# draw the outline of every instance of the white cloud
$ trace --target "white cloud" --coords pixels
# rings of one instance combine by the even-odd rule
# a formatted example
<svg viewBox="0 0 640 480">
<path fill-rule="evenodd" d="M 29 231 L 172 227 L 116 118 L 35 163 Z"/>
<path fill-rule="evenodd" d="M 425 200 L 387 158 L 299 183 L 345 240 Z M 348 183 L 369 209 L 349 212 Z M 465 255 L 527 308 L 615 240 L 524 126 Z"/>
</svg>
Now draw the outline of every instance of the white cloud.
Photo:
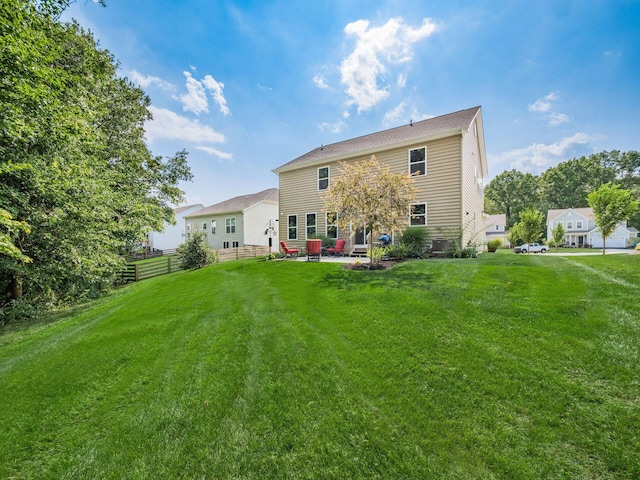
<svg viewBox="0 0 640 480">
<path fill-rule="evenodd" d="M 530 113 L 539 114 L 540 118 L 544 119 L 549 126 L 557 126 L 570 120 L 568 115 L 555 111 L 554 106 L 554 102 L 560 101 L 560 95 L 556 92 L 552 92 L 544 97 L 537 99 L 534 103 L 529 105 L 528 109 Z"/>
<path fill-rule="evenodd" d="M 138 84 L 140 87 L 145 88 L 155 85 L 164 90 L 171 90 L 175 87 L 170 83 L 164 80 L 159 77 L 148 75 L 145 76 L 134 69 L 130 73 L 130 78 L 132 82 Z"/>
<path fill-rule="evenodd" d="M 329 85 L 325 81 L 324 77 L 317 75 L 313 77 L 313 81 L 316 85 L 317 86 L 322 89 L 330 89 Z"/>
<path fill-rule="evenodd" d="M 498 167 L 506 169 L 516 169 L 522 171 L 536 174 L 540 173 L 548 168 L 579 154 L 584 152 L 588 144 L 594 138 L 584 133 L 577 133 L 570 137 L 566 137 L 557 142 L 548 145 L 542 144 L 533 144 L 525 148 L 514 150 L 497 155 L 488 155 L 488 162 L 490 167 Z"/>
<path fill-rule="evenodd" d="M 383 126 L 390 126 L 397 123 L 398 119 L 400 119 L 404 114 L 406 103 L 402 102 L 392 110 L 388 111 L 385 115 L 383 119 Z"/>
<path fill-rule="evenodd" d="M 343 130 L 346 125 L 345 121 L 339 120 L 338 122 L 332 123 L 328 123 L 326 122 L 319 125 L 320 130 L 324 132 L 328 130 L 329 132 L 334 133 L 334 134 L 339 133 Z"/>
<path fill-rule="evenodd" d="M 397 80 L 397 86 L 402 89 L 403 88 L 407 85 L 406 84 L 407 79 L 406 75 L 400 74 L 399 73 Z"/>
<path fill-rule="evenodd" d="M 203 84 L 192 76 L 190 72 L 184 71 L 184 74 L 186 78 L 186 86 L 188 93 L 183 95 L 179 96 L 179 100 L 182 102 L 184 111 L 190 111 L 196 114 L 204 113 L 208 113 L 208 102 Z"/>
<path fill-rule="evenodd" d="M 351 115 L 349 111 L 345 110 L 342 115 L 343 117 L 344 118 L 346 119 L 350 118 L 350 114 Z"/>
<path fill-rule="evenodd" d="M 199 121 L 186 118 L 175 113 L 169 110 L 150 106 L 149 108 L 154 118 L 146 124 L 146 138 L 151 142 L 156 139 L 176 139 L 193 142 L 200 142 L 221 143 L 225 141 L 224 135 L 215 131 L 210 127 L 206 125 L 202 125 Z"/>
<path fill-rule="evenodd" d="M 211 93 L 214 101 L 218 104 L 221 114 L 228 115 L 230 111 L 223 93 L 224 84 L 215 80 L 211 75 L 207 75 L 200 81 L 193 77 L 190 72 L 184 71 L 186 79 L 186 87 L 188 93 L 177 97 L 183 103 L 183 110 L 192 112 L 198 115 L 201 113 L 208 113 L 209 109 L 207 91 Z"/>
<path fill-rule="evenodd" d="M 226 160 L 233 160 L 233 158 L 232 154 L 225 152 L 223 152 L 219 150 L 212 147 L 204 146 L 196 146 L 195 148 L 199 150 L 203 151 L 208 154 L 211 155 L 219 157 L 221 161 Z"/>
<path fill-rule="evenodd" d="M 535 101 L 533 104 L 529 105 L 528 110 L 535 113 L 546 113 L 550 111 L 552 106 L 552 102 L 556 101 L 560 98 L 557 93 L 551 91 L 551 93 Z"/>
<path fill-rule="evenodd" d="M 386 72 L 390 66 L 410 62 L 413 57 L 413 43 L 432 35 L 438 27 L 428 18 L 423 19 L 422 27 L 415 29 L 405 25 L 401 17 L 391 19 L 384 25 L 380 27 L 369 27 L 369 21 L 361 20 L 348 24 L 344 29 L 345 35 L 356 37 L 356 45 L 352 53 L 345 58 L 340 65 L 341 83 L 347 86 L 346 92 L 350 99 L 348 104 L 357 106 L 359 112 L 367 111 L 390 95 L 388 85 L 379 89 L 378 78 Z"/>
<path fill-rule="evenodd" d="M 227 102 L 223 94 L 224 83 L 218 82 L 210 75 L 206 75 L 202 82 L 207 89 L 212 93 L 214 101 L 219 105 L 220 111 L 225 116 L 229 114 L 230 110 L 227 105 Z"/>
<path fill-rule="evenodd" d="M 551 112 L 548 116 L 548 124 L 551 126 L 556 126 L 569 121 L 569 117 L 565 114 L 555 112 Z"/>
</svg>

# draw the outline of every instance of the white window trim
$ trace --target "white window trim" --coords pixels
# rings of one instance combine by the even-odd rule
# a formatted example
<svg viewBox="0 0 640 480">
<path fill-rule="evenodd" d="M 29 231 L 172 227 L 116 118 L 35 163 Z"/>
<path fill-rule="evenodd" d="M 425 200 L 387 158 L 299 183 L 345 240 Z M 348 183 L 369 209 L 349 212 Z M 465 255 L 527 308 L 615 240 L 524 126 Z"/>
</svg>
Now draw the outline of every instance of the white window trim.
<svg viewBox="0 0 640 480">
<path fill-rule="evenodd" d="M 427 147 L 425 144 L 424 146 L 416 147 L 408 149 L 408 154 L 407 161 L 409 176 L 412 177 L 422 177 L 427 175 L 427 170 L 428 165 L 427 164 L 428 160 L 427 153 Z M 411 152 L 414 150 L 418 150 L 423 148 L 425 153 L 424 156 L 424 172 L 419 175 L 411 175 L 411 164 L 412 166 L 411 158 Z"/>
<path fill-rule="evenodd" d="M 236 234 L 236 217 L 226 217 L 225 220 L 225 233 L 229 235 L 233 235 Z M 226 222 L 229 220 L 233 220 L 233 222 Z M 233 227 L 233 231 L 228 231 L 232 229 Z"/>
<path fill-rule="evenodd" d="M 415 202 L 410 204 L 409 211 L 409 226 L 427 226 L 428 222 L 428 206 L 427 202 Z M 418 216 L 414 214 L 413 215 L 411 207 L 415 205 L 424 205 L 425 209 L 424 218 L 425 220 L 424 224 L 416 225 L 412 225 L 411 221 L 411 217 L 414 216 Z"/>
<path fill-rule="evenodd" d="M 217 221 L 216 219 L 212 219 L 210 223 L 211 225 L 211 232 L 212 234 L 216 234 L 217 225 Z"/>
<path fill-rule="evenodd" d="M 315 219 L 315 223 L 314 227 L 315 229 L 315 234 L 314 234 L 317 238 L 318 234 L 318 216 L 316 212 L 307 212 L 309 213 L 305 213 L 305 239 L 309 239 L 308 230 L 309 226 L 307 223 L 307 216 L 310 215 L 314 215 Z"/>
<path fill-rule="evenodd" d="M 322 167 L 318 167 L 317 172 L 317 190 L 319 191 L 323 191 L 328 189 L 330 185 L 330 167 L 328 166 L 324 166 Z M 320 182 L 321 180 L 325 180 L 324 178 L 322 179 L 320 177 L 320 170 L 327 168 L 327 178 L 326 176 L 327 183 L 327 188 L 323 189 L 320 188 Z"/>
<path fill-rule="evenodd" d="M 297 240 L 298 238 L 298 215 L 296 214 L 291 214 L 287 216 L 287 240 Z M 296 234 L 295 237 L 291 237 L 290 232 L 291 228 L 290 221 L 291 216 L 295 218 L 295 230 Z"/>
<path fill-rule="evenodd" d="M 330 226 L 335 226 L 336 230 L 336 239 L 339 239 L 339 235 L 338 216 L 336 212 L 326 212 L 325 215 L 325 236 L 331 238 L 333 237 L 329 237 L 328 230 Z M 329 223 L 328 218 L 329 213 L 330 214 L 335 214 L 335 223 Z"/>
</svg>

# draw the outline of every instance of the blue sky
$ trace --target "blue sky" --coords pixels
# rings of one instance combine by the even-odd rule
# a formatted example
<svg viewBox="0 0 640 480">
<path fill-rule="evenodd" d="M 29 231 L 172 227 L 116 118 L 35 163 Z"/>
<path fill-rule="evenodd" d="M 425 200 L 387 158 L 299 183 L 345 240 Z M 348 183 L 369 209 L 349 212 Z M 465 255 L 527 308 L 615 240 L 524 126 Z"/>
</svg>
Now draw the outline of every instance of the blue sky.
<svg viewBox="0 0 640 480">
<path fill-rule="evenodd" d="M 241 1 L 192 0 L 108 0 L 106 8 L 81 0 L 71 6 L 62 19 L 76 18 L 120 63 L 120 73 L 142 87 L 151 99 L 154 120 L 146 125 L 148 144 L 153 154 L 167 156 L 186 148 L 195 181 L 183 185 L 187 203 L 213 204 L 234 196 L 279 186 L 273 169 L 322 144 L 327 144 L 479 105 L 482 105 L 490 178 L 510 168 L 537 174 L 564 160 L 605 150 L 640 150 L 640 1 L 491 1 L 339 0 L 291 1 L 269 0 Z"/>
</svg>

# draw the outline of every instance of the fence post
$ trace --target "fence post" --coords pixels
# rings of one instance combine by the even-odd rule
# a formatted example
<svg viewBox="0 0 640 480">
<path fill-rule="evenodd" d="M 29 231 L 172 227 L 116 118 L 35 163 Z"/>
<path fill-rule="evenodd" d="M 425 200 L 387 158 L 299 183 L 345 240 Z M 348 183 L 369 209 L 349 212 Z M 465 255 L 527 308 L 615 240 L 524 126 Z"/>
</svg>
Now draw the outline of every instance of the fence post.
<svg viewBox="0 0 640 480">
<path fill-rule="evenodd" d="M 139 281 L 139 271 L 138 266 L 140 266 L 136 263 L 135 265 L 134 263 L 135 279 L 136 282 Z"/>
<path fill-rule="evenodd" d="M 168 269 L 168 273 L 171 273 L 172 270 L 171 257 L 168 257 L 167 259 Z"/>
</svg>

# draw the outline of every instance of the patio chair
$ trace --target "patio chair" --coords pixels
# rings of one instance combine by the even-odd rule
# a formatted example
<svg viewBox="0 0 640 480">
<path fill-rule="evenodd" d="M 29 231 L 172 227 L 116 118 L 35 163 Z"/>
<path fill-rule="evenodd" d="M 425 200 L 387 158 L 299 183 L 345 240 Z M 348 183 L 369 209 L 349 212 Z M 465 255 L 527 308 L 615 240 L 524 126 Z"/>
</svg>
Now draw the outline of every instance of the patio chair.
<svg viewBox="0 0 640 480">
<path fill-rule="evenodd" d="M 330 255 L 338 256 L 343 256 L 344 254 L 344 248 L 346 241 L 343 239 L 337 239 L 335 247 L 331 247 L 326 250 L 327 254 Z"/>
<path fill-rule="evenodd" d="M 299 250 L 298 249 L 294 249 L 288 248 L 285 242 L 284 241 L 280 241 L 280 245 L 286 257 L 296 256 L 299 252 Z"/>
</svg>

